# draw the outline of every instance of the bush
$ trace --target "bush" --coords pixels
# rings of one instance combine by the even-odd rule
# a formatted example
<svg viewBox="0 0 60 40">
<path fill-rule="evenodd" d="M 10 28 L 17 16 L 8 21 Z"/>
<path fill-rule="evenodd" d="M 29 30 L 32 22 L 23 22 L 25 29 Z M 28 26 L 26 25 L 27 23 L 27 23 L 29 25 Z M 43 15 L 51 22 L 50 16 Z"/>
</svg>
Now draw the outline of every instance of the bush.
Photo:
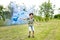
<svg viewBox="0 0 60 40">
<path fill-rule="evenodd" d="M 34 19 L 37 21 L 42 21 L 42 17 L 34 15 Z"/>
<path fill-rule="evenodd" d="M 58 14 L 54 16 L 54 18 L 59 19 L 60 19 L 60 14 Z"/>
<path fill-rule="evenodd" d="M 4 22 L 1 18 L 0 22 L 0 26 L 3 26 L 4 24 Z"/>
</svg>

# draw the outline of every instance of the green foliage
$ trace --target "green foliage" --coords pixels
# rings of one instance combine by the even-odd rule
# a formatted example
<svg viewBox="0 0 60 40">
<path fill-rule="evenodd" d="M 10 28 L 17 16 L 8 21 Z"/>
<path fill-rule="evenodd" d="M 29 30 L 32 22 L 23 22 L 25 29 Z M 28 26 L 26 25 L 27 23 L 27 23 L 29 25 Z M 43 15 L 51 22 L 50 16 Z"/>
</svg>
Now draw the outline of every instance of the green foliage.
<svg viewBox="0 0 60 40">
<path fill-rule="evenodd" d="M 51 3 L 50 2 L 49 0 L 47 4 L 47 2 L 44 2 L 40 7 L 40 8 L 39 12 L 41 16 L 44 14 L 44 16 L 46 19 L 47 21 L 50 17 L 51 19 L 54 13 L 54 10 Z"/>
<path fill-rule="evenodd" d="M 0 5 L 0 15 L 5 22 L 4 14 L 3 13 L 3 9 L 4 9 L 2 5 Z"/>
<path fill-rule="evenodd" d="M 60 19 L 60 14 L 58 14 L 54 16 L 54 18 L 59 19 Z"/>
<path fill-rule="evenodd" d="M 5 22 L 6 17 L 7 18 L 11 18 L 11 13 L 8 11 L 10 10 L 6 11 L 6 7 L 5 9 L 1 4 L 0 6 L 0 15 Z M 1 17 L 0 19 L 1 21 Z"/>
<path fill-rule="evenodd" d="M 38 16 L 34 15 L 34 20 L 37 21 L 43 21 L 41 16 Z"/>
<path fill-rule="evenodd" d="M 3 7 L 4 6 L 0 5 L 0 11 L 2 11 Z"/>
<path fill-rule="evenodd" d="M 12 17 L 13 13 L 13 8 L 11 6 L 11 2 L 8 6 L 8 9 L 10 10 L 10 14 Z"/>
<path fill-rule="evenodd" d="M 0 22 L 0 26 L 4 26 L 5 25 L 3 19 L 1 19 Z"/>
<path fill-rule="evenodd" d="M 11 17 L 11 13 L 8 11 L 4 11 L 4 14 L 6 19 L 10 19 Z"/>
<path fill-rule="evenodd" d="M 60 8 L 57 9 L 60 10 Z"/>
</svg>

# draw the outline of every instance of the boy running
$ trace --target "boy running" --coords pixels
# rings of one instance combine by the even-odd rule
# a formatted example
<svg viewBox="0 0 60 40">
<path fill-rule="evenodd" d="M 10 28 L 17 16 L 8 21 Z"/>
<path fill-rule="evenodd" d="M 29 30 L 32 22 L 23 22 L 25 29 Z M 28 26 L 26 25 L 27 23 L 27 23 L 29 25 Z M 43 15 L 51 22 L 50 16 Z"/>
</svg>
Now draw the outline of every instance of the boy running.
<svg viewBox="0 0 60 40">
<path fill-rule="evenodd" d="M 28 22 L 29 33 L 28 38 L 30 38 L 31 34 L 32 31 L 32 36 L 34 39 L 34 30 L 33 21 L 34 23 L 33 13 L 30 13 L 29 16 L 30 17 L 26 19 Z M 25 20 L 25 19 L 24 18 L 24 20 Z"/>
<path fill-rule="evenodd" d="M 34 39 L 34 32 L 33 21 L 34 23 L 33 13 L 30 13 L 29 16 L 29 18 L 27 18 L 28 22 L 29 29 L 29 33 L 28 38 L 30 38 L 31 34 L 32 31 L 32 36 Z"/>
</svg>

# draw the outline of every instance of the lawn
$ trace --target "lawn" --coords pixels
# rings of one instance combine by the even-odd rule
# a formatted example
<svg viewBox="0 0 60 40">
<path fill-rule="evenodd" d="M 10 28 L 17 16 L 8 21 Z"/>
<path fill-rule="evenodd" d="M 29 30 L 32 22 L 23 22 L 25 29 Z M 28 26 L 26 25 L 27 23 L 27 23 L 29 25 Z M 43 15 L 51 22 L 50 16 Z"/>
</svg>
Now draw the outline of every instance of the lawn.
<svg viewBox="0 0 60 40">
<path fill-rule="evenodd" d="M 27 37 L 28 35 L 28 25 L 26 24 L 22 25 L 18 25 L 6 26 L 0 26 L 0 40 L 60 40 L 60 20 L 51 20 L 47 22 L 40 22 L 34 23 L 35 31 L 35 38 L 31 38 L 33 37 L 29 38 Z"/>
</svg>

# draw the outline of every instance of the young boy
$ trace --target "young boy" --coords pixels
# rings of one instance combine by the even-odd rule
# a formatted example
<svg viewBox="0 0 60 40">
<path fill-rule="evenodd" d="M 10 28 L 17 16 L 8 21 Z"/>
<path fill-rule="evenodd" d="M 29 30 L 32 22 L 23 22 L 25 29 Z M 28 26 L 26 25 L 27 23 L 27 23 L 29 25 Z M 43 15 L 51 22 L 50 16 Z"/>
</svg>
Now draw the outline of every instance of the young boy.
<svg viewBox="0 0 60 40">
<path fill-rule="evenodd" d="M 29 18 L 27 18 L 28 22 L 29 29 L 29 33 L 28 38 L 30 38 L 31 34 L 31 30 L 32 32 L 32 36 L 34 39 L 34 30 L 33 21 L 34 23 L 33 13 L 30 13 L 29 16 Z"/>
<path fill-rule="evenodd" d="M 34 30 L 33 21 L 34 23 L 33 13 L 30 13 L 29 16 L 29 18 L 23 20 L 27 20 L 28 22 L 29 33 L 28 38 L 30 38 L 31 34 L 32 31 L 32 36 L 34 39 Z"/>
</svg>

